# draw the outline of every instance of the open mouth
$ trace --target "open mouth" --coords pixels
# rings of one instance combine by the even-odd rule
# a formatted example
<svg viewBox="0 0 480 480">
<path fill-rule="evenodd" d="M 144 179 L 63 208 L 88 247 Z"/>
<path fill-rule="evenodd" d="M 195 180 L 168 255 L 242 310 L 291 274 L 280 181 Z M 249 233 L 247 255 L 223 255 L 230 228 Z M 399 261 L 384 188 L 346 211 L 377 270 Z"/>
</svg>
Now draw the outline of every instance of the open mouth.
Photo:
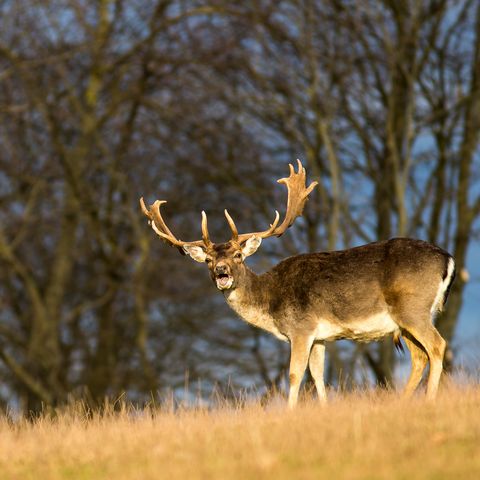
<svg viewBox="0 0 480 480">
<path fill-rule="evenodd" d="M 233 277 L 228 274 L 224 273 L 226 274 L 220 274 L 215 277 L 217 288 L 221 290 L 228 289 L 232 286 L 233 282 Z"/>
</svg>

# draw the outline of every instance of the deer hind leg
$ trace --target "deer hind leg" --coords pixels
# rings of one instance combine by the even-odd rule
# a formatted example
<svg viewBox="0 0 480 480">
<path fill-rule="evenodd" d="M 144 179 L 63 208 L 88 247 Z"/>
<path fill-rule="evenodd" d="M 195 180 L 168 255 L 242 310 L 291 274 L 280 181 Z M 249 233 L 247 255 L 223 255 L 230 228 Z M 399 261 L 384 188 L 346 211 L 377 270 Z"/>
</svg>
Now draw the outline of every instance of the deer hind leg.
<svg viewBox="0 0 480 480">
<path fill-rule="evenodd" d="M 310 353 L 309 365 L 310 372 L 315 382 L 318 397 L 321 403 L 326 403 L 326 393 L 324 381 L 324 374 L 325 352 L 325 343 L 321 342 L 316 342 L 318 343 L 314 343 Z"/>
<path fill-rule="evenodd" d="M 428 357 L 422 346 L 407 332 L 403 330 L 402 335 L 404 340 L 410 352 L 411 360 L 411 369 L 410 376 L 403 392 L 404 397 L 410 397 L 417 387 L 421 379 L 428 360 Z"/>
<path fill-rule="evenodd" d="M 423 347 L 427 354 L 430 366 L 427 388 L 427 399 L 431 400 L 435 399 L 437 392 L 441 374 L 443 369 L 443 361 L 446 345 L 446 343 L 434 326 L 429 322 L 420 327 L 411 327 L 406 329 L 422 347 Z"/>
<path fill-rule="evenodd" d="M 291 339 L 291 352 L 289 376 L 289 388 L 288 405 L 290 409 L 296 406 L 300 387 L 307 365 L 313 341 L 313 337 L 296 337 Z"/>
</svg>

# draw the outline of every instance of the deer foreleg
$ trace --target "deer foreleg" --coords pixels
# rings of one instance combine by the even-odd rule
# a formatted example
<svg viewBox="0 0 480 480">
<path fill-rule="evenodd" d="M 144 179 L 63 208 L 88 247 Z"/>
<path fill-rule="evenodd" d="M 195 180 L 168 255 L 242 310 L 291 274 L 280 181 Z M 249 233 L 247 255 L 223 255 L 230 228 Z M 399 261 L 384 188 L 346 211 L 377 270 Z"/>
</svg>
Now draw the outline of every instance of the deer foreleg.
<svg viewBox="0 0 480 480">
<path fill-rule="evenodd" d="M 305 371 L 308 361 L 313 341 L 313 337 L 296 337 L 291 340 L 291 352 L 289 376 L 290 388 L 289 387 L 288 405 L 290 409 L 296 406 L 299 390 Z"/>
<path fill-rule="evenodd" d="M 314 343 L 310 353 L 309 364 L 310 372 L 314 380 L 319 400 L 323 403 L 325 403 L 327 398 L 326 393 L 324 381 L 325 348 L 325 345 L 322 341 L 322 343 Z"/>
</svg>

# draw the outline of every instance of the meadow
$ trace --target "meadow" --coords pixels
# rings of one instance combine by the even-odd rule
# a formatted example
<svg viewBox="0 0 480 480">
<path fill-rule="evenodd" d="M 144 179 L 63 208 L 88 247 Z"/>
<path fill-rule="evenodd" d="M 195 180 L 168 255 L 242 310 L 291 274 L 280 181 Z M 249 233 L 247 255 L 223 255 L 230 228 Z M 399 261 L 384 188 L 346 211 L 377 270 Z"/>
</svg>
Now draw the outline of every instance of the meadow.
<svg viewBox="0 0 480 480">
<path fill-rule="evenodd" d="M 445 381 L 442 386 L 437 402 L 430 404 L 420 394 L 409 400 L 402 399 L 394 392 L 371 390 L 344 393 L 330 392 L 328 406 L 320 406 L 313 397 L 305 397 L 294 411 L 287 410 L 283 400 L 275 399 L 263 406 L 258 402 L 240 402 L 236 405 L 223 404 L 213 408 L 173 408 L 168 406 L 139 409 L 122 405 L 119 412 L 110 407 L 92 413 L 78 404 L 53 414 L 47 413 L 34 421 L 0 417 L 0 478 L 4 480 L 117 479 L 224 479 L 228 480 L 268 478 L 283 479 L 476 479 L 480 478 L 480 384 Z"/>
</svg>

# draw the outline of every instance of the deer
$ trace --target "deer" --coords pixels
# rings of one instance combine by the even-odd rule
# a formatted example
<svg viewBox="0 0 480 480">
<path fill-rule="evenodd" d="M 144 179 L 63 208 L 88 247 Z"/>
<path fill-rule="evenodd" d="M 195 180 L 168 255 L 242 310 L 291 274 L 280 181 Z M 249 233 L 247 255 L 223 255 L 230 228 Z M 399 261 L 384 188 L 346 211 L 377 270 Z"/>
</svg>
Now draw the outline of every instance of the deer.
<svg viewBox="0 0 480 480">
<path fill-rule="evenodd" d="M 245 263 L 245 259 L 255 253 L 264 239 L 281 236 L 302 213 L 308 197 L 319 182 L 314 181 L 306 187 L 306 171 L 299 159 L 297 172 L 290 163 L 290 175 L 277 181 L 287 187 L 287 205 L 282 223 L 277 210 L 272 224 L 264 231 L 240 234 L 227 209 L 224 213 L 232 234 L 231 239 L 224 243 L 213 243 L 209 236 L 206 213 L 202 210 L 201 239 L 187 242 L 175 237 L 164 220 L 160 209 L 166 200 L 156 200 L 148 209 L 142 197 L 140 201 L 141 208 L 154 232 L 166 243 L 197 262 L 206 263 L 213 283 L 223 294 L 228 305 L 247 323 L 271 333 L 277 338 L 290 344 L 288 407 L 293 408 L 297 403 L 301 383 L 308 365 L 314 381 L 319 400 L 325 404 L 327 397 L 324 381 L 325 349 L 326 342 L 347 339 L 359 342 L 376 341 L 392 335 L 396 346 L 402 346 L 401 337 L 410 351 L 411 371 L 402 393 L 409 398 L 419 386 L 428 362 L 429 368 L 426 395 L 427 400 L 435 400 L 441 376 L 446 343 L 434 325 L 435 317 L 445 304 L 455 275 L 455 261 L 448 252 L 428 242 L 410 238 L 393 238 L 343 250 L 301 254 L 288 257 L 263 274 L 255 274 Z"/>
</svg>

